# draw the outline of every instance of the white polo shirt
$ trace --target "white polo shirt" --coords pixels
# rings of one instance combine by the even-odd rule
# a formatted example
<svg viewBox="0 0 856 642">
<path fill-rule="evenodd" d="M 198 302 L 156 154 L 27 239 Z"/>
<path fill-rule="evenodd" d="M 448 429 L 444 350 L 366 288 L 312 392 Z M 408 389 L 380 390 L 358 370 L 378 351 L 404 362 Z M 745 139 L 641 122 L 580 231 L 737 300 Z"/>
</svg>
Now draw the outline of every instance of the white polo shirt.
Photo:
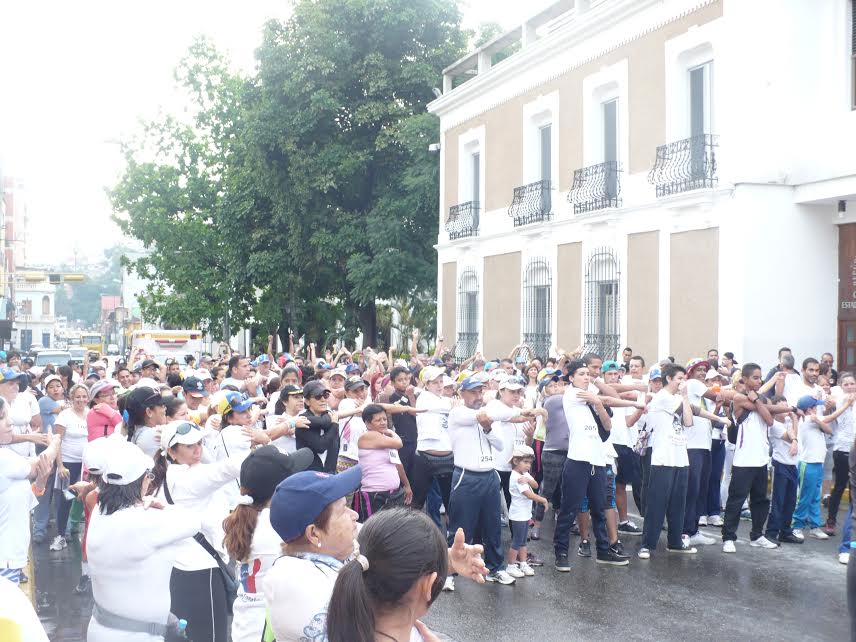
<svg viewBox="0 0 856 642">
<path fill-rule="evenodd" d="M 501 404 L 501 408 L 497 406 L 475 410 L 464 406 L 455 407 L 450 412 L 448 418 L 448 430 L 453 452 L 455 466 L 472 471 L 481 472 L 494 469 L 495 464 L 503 450 L 503 439 L 495 429 L 486 434 L 476 420 L 477 413 L 484 410 L 492 422 L 507 421 L 517 414 L 516 410 Z"/>
</svg>

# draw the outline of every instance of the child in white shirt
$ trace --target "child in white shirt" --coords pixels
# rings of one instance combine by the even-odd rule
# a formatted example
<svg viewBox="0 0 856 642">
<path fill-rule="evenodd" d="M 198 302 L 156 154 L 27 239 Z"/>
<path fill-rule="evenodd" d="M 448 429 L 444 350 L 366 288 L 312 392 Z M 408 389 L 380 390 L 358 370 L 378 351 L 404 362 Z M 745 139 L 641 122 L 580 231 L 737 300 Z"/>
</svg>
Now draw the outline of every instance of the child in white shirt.
<svg viewBox="0 0 856 642">
<path fill-rule="evenodd" d="M 534 575 L 534 571 L 527 562 L 527 552 L 528 523 L 532 514 L 532 502 L 536 501 L 546 507 L 548 503 L 547 499 L 535 493 L 539 485 L 529 473 L 534 459 L 534 452 L 532 448 L 524 444 L 515 444 L 510 462 L 512 467 L 509 484 L 511 499 L 509 511 L 509 523 L 512 533 L 512 542 L 507 554 L 508 566 L 506 570 L 511 576 L 517 578 Z"/>
</svg>

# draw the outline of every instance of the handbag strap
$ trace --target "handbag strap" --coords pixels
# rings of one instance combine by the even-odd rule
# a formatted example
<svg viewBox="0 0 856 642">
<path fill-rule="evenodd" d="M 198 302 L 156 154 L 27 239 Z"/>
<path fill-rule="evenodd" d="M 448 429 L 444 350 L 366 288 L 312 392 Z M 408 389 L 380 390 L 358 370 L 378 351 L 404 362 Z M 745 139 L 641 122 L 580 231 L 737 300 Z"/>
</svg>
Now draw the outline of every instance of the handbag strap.
<svg viewBox="0 0 856 642">
<path fill-rule="evenodd" d="M 231 573 L 219 554 L 201 532 L 197 532 L 193 537 L 194 540 L 201 545 L 203 549 L 213 557 L 221 571 L 228 573 L 231 577 Z"/>
</svg>

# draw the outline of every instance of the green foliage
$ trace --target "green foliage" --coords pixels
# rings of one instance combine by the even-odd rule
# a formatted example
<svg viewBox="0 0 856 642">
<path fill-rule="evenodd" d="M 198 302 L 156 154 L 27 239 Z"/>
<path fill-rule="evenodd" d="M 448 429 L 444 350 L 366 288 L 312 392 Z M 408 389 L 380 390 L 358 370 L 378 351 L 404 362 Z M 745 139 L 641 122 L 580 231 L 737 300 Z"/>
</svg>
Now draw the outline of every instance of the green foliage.
<svg viewBox="0 0 856 642">
<path fill-rule="evenodd" d="M 69 283 L 57 287 L 55 297 L 55 311 L 58 316 L 64 316 L 73 321 L 81 321 L 85 326 L 96 327 L 100 324 L 101 295 L 119 295 L 121 287 L 121 258 L 125 250 L 124 246 L 118 245 L 104 251 L 105 263 L 95 272 L 87 272 L 85 281 L 78 283 Z M 59 267 L 64 271 L 79 271 L 72 265 L 64 265 Z"/>
</svg>

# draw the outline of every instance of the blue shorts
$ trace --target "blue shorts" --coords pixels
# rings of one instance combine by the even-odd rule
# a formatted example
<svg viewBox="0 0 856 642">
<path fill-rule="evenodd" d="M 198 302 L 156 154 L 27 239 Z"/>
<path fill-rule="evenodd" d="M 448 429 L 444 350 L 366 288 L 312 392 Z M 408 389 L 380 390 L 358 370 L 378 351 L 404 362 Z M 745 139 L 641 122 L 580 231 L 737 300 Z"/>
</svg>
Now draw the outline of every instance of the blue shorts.
<svg viewBox="0 0 856 642">
<path fill-rule="evenodd" d="M 606 471 L 606 500 L 605 505 L 606 509 L 616 509 L 615 495 L 616 491 L 616 483 L 615 474 L 611 466 L 608 465 L 605 467 Z M 589 505 L 588 498 L 586 495 L 583 499 L 579 513 L 585 513 L 589 512 Z"/>
<path fill-rule="evenodd" d="M 510 520 L 509 522 L 512 534 L 512 540 L 511 549 L 516 550 L 526 546 L 528 537 L 528 521 L 516 521 Z"/>
</svg>

